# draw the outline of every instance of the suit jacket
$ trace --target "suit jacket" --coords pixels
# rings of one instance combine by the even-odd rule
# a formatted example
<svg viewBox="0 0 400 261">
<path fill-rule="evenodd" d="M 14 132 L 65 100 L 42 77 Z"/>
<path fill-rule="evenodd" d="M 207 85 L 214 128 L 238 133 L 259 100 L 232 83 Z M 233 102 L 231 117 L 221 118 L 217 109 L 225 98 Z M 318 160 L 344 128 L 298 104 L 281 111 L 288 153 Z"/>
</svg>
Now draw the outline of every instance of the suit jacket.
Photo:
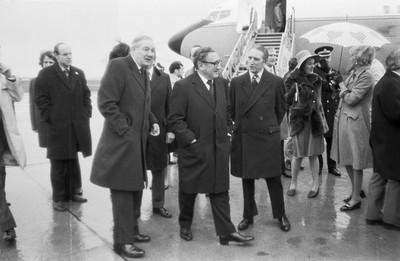
<svg viewBox="0 0 400 261">
<path fill-rule="evenodd" d="M 151 85 L 151 110 L 154 115 L 157 119 L 159 123 L 160 129 L 160 135 L 156 136 L 149 136 L 148 141 L 146 153 L 146 161 L 148 170 L 160 170 L 164 168 L 168 165 L 168 144 L 166 144 L 167 123 L 167 119 L 169 102 L 172 89 L 169 75 L 165 73 L 160 71 L 154 66 L 150 87 Z"/>
<path fill-rule="evenodd" d="M 400 160 L 400 76 L 389 70 L 386 73 L 377 84 L 374 89 L 372 103 L 372 121 L 370 141 L 373 154 L 373 163 L 374 171 L 378 172 L 384 177 L 388 179 L 400 180 L 400 175 L 398 163 Z"/>
<path fill-rule="evenodd" d="M 100 112 L 105 118 L 103 129 L 95 154 L 93 162 L 90 180 L 94 184 L 116 190 L 135 191 L 139 191 L 144 188 L 144 184 L 147 180 L 145 159 L 147 139 L 151 126 L 156 120 L 150 111 L 151 99 L 151 95 L 150 82 L 147 75 L 146 81 L 140 73 L 136 64 L 130 54 L 128 57 L 117 58 L 110 61 L 103 76 L 98 93 L 98 107 Z"/>
<path fill-rule="evenodd" d="M 229 108 L 228 84 L 226 80 L 218 77 L 214 81 L 216 102 L 212 97 L 197 72 L 182 80 L 176 82 L 172 92 L 168 122 L 170 128 L 175 134 L 178 144 L 179 189 L 187 193 L 221 193 L 229 190 L 229 162 L 230 140 L 228 134 L 231 130 L 232 125 Z M 194 139 L 198 140 L 194 143 L 191 143 Z"/>
<path fill-rule="evenodd" d="M 230 87 L 231 91 L 231 113 L 234 124 L 232 140 L 231 161 L 231 172 L 233 176 L 244 178 L 269 178 L 281 175 L 281 169 L 280 152 L 281 148 L 280 141 L 280 125 L 285 113 L 285 99 L 283 91 L 283 79 L 264 70 L 261 78 L 254 92 L 252 91 L 250 76 L 248 72 L 242 75 L 232 79 Z"/>
<path fill-rule="evenodd" d="M 92 112 L 91 100 L 90 98 L 91 94 L 86 82 L 86 79 L 83 71 L 73 66 L 70 67 L 69 80 L 62 70 L 57 62 L 55 64 L 40 71 L 34 86 L 35 92 L 35 102 L 40 112 L 41 120 L 48 124 L 47 148 L 47 157 L 53 159 L 68 159 L 75 158 L 78 151 L 82 151 L 84 157 L 92 155 L 92 146 L 89 120 Z"/>
</svg>

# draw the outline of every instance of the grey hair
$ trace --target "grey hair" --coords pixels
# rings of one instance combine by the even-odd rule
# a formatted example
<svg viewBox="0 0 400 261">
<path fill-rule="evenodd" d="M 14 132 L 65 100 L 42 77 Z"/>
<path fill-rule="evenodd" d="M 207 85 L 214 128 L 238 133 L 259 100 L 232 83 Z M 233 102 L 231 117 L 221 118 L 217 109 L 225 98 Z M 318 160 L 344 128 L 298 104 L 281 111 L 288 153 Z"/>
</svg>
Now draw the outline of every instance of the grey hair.
<svg viewBox="0 0 400 261">
<path fill-rule="evenodd" d="M 385 62 L 386 64 L 387 69 L 392 71 L 400 69 L 400 48 L 397 49 L 393 50 L 392 50 L 387 57 Z"/>
<path fill-rule="evenodd" d="M 374 47 L 368 46 L 353 46 L 349 51 L 349 53 L 354 64 L 356 64 L 360 66 L 371 65 L 372 62 L 375 56 L 375 51 Z"/>
<path fill-rule="evenodd" d="M 133 48 L 137 47 L 139 42 L 146 40 L 148 40 L 152 41 L 154 40 L 150 37 L 146 35 L 139 35 L 137 36 L 133 39 L 131 43 L 131 47 Z"/>
</svg>

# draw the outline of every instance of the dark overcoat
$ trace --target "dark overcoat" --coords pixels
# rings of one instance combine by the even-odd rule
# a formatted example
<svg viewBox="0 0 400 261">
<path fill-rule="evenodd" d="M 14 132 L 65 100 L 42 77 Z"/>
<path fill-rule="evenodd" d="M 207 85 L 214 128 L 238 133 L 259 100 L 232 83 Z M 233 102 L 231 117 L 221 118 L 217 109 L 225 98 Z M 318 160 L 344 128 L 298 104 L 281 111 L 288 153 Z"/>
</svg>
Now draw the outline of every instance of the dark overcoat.
<svg viewBox="0 0 400 261">
<path fill-rule="evenodd" d="M 34 88 L 35 90 L 35 102 L 40 112 L 40 119 L 48 124 L 47 147 L 47 157 L 51 159 L 70 159 L 75 158 L 78 151 L 81 151 L 84 157 L 92 155 L 92 146 L 89 120 L 92 112 L 91 99 L 90 100 L 91 93 L 87 85 L 85 76 L 83 71 L 70 65 L 69 79 L 62 71 L 57 62 L 55 64 L 41 70 L 35 82 Z"/>
<path fill-rule="evenodd" d="M 146 157 L 147 169 L 155 171 L 160 170 L 164 168 L 168 165 L 168 144 L 166 144 L 167 123 L 167 119 L 169 102 L 172 89 L 170 80 L 169 75 L 165 73 L 160 71 L 155 67 L 154 68 L 151 80 L 151 110 L 154 115 L 157 119 L 159 123 L 160 129 L 160 135 L 156 136 L 149 136 L 148 141 L 146 153 Z"/>
<path fill-rule="evenodd" d="M 146 173 L 145 154 L 148 134 L 152 125 L 156 120 L 150 111 L 151 99 L 150 80 L 145 81 L 131 55 L 126 57 L 113 59 L 109 63 L 102 79 L 98 93 L 98 107 L 100 112 L 105 118 L 103 129 L 94 157 L 90 179 L 92 183 L 104 187 L 116 190 L 133 191 L 138 191 L 142 190 L 147 179 Z"/>
<path fill-rule="evenodd" d="M 45 148 L 47 144 L 47 138 L 48 128 L 47 123 L 41 120 L 40 116 L 40 112 L 35 103 L 35 91 L 34 87 L 36 79 L 37 78 L 34 78 L 30 80 L 29 91 L 30 97 L 29 95 L 30 105 L 30 116 L 31 120 L 32 130 L 37 132 L 38 134 L 39 146 Z"/>
<path fill-rule="evenodd" d="M 332 90 L 327 79 L 326 74 L 320 67 L 316 66 L 314 70 L 314 74 L 315 73 L 322 78 L 321 103 L 322 102 L 324 112 L 327 124 L 328 124 L 329 130 L 323 135 L 326 137 L 332 137 L 333 130 L 333 126 L 336 112 L 337 112 L 338 106 L 340 100 L 339 93 L 335 91 L 335 92 Z"/>
<path fill-rule="evenodd" d="M 283 79 L 264 70 L 259 83 L 253 93 L 250 76 L 248 72 L 242 75 L 232 79 L 230 87 L 231 107 L 231 115 L 234 122 L 232 141 L 231 158 L 231 172 L 233 176 L 249 179 L 277 177 L 281 175 L 280 132 L 280 124 L 284 116 L 286 107 L 285 99 L 283 91 Z"/>
<path fill-rule="evenodd" d="M 389 70 L 386 73 L 377 84 L 374 89 L 372 103 L 372 121 L 370 142 L 373 154 L 373 162 L 374 170 L 383 176 L 388 179 L 400 180 L 399 161 L 400 163 L 400 76 Z"/>
<path fill-rule="evenodd" d="M 214 78 L 215 94 L 216 102 L 196 71 L 186 78 L 175 83 L 172 93 L 168 121 L 170 128 L 175 134 L 178 144 L 179 189 L 187 193 L 219 193 L 229 191 L 229 164 L 230 138 L 228 134 L 231 132 L 232 123 L 230 115 L 229 104 L 228 84 L 226 80 L 222 78 Z M 195 138 L 198 141 L 191 143 Z"/>
</svg>

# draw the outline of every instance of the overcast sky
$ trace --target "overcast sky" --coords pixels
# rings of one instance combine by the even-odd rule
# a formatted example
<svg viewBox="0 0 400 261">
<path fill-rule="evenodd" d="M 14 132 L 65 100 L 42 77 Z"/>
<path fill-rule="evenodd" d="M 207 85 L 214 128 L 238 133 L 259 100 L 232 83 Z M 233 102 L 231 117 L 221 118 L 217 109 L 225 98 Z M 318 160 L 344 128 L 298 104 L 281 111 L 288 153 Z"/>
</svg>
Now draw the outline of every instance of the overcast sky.
<svg viewBox="0 0 400 261">
<path fill-rule="evenodd" d="M 121 40 L 129 43 L 133 36 L 143 33 L 152 37 L 156 43 L 158 61 L 166 67 L 174 60 L 182 60 L 186 66 L 191 65 L 189 60 L 172 52 L 167 45 L 168 39 L 174 34 L 185 27 L 205 17 L 210 9 L 227 0 L 170 0 L 166 1 L 156 0 L 54 0 L 24 0 L 0 1 L 0 42 L 2 55 L 1 60 L 12 68 L 13 72 L 20 77 L 35 77 L 40 69 L 38 59 L 41 50 L 52 49 L 57 42 L 65 42 L 71 45 L 73 54 L 73 65 L 84 70 L 88 79 L 101 77 L 104 71 L 111 48 L 116 44 L 116 40 Z"/>
</svg>

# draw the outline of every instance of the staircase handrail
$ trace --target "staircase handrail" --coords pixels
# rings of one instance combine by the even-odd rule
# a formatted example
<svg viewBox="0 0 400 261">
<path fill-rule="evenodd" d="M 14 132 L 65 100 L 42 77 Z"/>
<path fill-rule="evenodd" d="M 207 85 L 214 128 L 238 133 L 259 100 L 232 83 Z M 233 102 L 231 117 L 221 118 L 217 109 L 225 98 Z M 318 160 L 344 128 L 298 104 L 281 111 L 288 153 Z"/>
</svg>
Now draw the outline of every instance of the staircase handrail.
<svg viewBox="0 0 400 261">
<path fill-rule="evenodd" d="M 253 41 L 257 34 L 258 29 L 257 26 L 257 13 L 253 7 L 251 10 L 250 23 L 249 27 L 246 32 L 242 32 L 229 58 L 222 72 L 222 76 L 229 81 L 233 77 L 234 77 L 237 71 L 241 61 L 242 57 L 246 54 L 250 44 Z"/>
<path fill-rule="evenodd" d="M 295 15 L 295 10 L 296 9 L 292 8 L 292 13 L 288 19 L 286 23 L 285 30 L 282 35 L 281 40 L 279 47 L 280 48 L 279 52 L 278 59 L 276 66 L 278 76 L 283 77 L 284 75 L 288 70 L 288 63 L 291 58 L 293 56 L 295 33 L 295 25 L 294 21 Z"/>
</svg>

